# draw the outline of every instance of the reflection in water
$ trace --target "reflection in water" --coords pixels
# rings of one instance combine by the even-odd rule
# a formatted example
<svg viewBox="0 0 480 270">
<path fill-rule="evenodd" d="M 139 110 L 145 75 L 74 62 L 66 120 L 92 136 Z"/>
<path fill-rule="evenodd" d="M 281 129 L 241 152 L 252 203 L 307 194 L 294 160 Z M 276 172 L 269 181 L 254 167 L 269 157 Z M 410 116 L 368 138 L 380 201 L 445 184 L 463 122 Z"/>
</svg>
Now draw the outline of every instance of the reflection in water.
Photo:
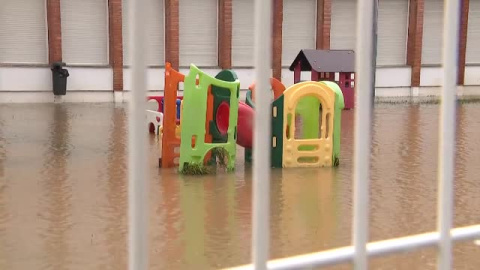
<svg viewBox="0 0 480 270">
<path fill-rule="evenodd" d="M 204 189 L 204 183 L 205 179 L 199 179 L 192 177 L 186 177 L 180 180 L 184 182 L 180 186 L 178 197 L 180 197 L 180 208 L 182 212 L 183 227 L 182 240 L 185 248 L 183 257 L 185 265 L 192 269 L 196 265 L 206 265 L 205 250 L 205 232 L 206 228 L 205 219 L 205 200 L 206 202 L 205 193 L 209 191 Z"/>
<path fill-rule="evenodd" d="M 5 143 L 6 145 L 6 140 L 4 136 L 3 131 L 5 128 L 4 120 L 0 119 L 0 179 L 4 179 L 4 161 L 6 157 L 6 148 Z M 2 182 L 1 182 L 2 184 L 4 183 Z"/>
<path fill-rule="evenodd" d="M 7 105 L 0 107 L 0 269 L 127 269 L 127 264 L 127 125 L 125 109 L 111 104 L 45 104 L 41 105 Z M 248 263 L 250 259 L 251 229 L 252 169 L 243 163 L 243 148 L 238 148 L 237 170 L 233 173 L 199 177 L 179 176 L 175 169 L 158 169 L 158 140 L 152 135 L 149 140 L 148 165 L 150 178 L 149 187 L 149 232 L 151 269 L 214 269 Z M 436 178 L 438 135 L 438 105 L 407 104 L 399 105 L 377 104 L 374 112 L 371 175 L 371 209 L 370 240 L 377 240 L 429 231 L 436 226 Z M 271 257 L 276 258 L 338 247 L 351 244 L 352 199 L 352 163 L 354 110 L 342 113 L 342 133 L 341 162 L 339 168 L 303 169 L 272 169 L 271 194 Z M 480 223 L 478 212 L 480 205 L 480 146 L 477 142 L 480 124 L 476 117 L 480 112 L 480 104 L 463 104 L 458 108 L 455 226 Z M 370 269 L 435 269 L 435 249 L 428 249 L 412 253 L 372 259 Z M 477 269 L 480 264 L 480 249 L 468 242 L 455 247 L 455 269 Z M 351 269 L 348 265 L 331 269 Z"/>
<path fill-rule="evenodd" d="M 434 229 L 433 224 L 428 222 L 424 223 L 422 220 L 428 217 L 423 213 L 425 202 L 421 202 L 429 197 L 418 198 L 422 194 L 414 191 L 416 190 L 426 190 L 425 181 L 418 174 L 423 166 L 422 161 L 421 145 L 423 144 L 423 135 L 420 131 L 422 127 L 421 120 L 421 110 L 419 104 L 414 104 L 401 116 L 401 120 L 394 123 L 398 128 L 392 131 L 392 127 L 388 127 L 391 133 L 396 135 L 392 136 L 387 132 L 378 132 L 376 136 L 391 136 L 393 140 L 397 140 L 397 148 L 390 149 L 398 159 L 395 163 L 396 171 L 396 175 L 391 175 L 391 171 L 385 170 L 385 167 L 376 168 L 375 172 L 384 176 L 372 180 L 372 192 L 383 194 L 382 198 L 372 203 L 373 218 L 372 223 L 375 224 L 370 233 L 371 240 L 382 240 L 387 235 L 392 235 L 389 237 L 397 237 L 406 236 L 409 227 L 415 226 L 419 232 L 426 232 Z M 425 262 L 431 259 L 428 255 L 428 250 L 421 250 L 421 251 L 404 255 L 409 258 L 403 262 L 401 266 L 409 268 L 419 267 L 423 269 Z M 395 265 L 398 256 L 388 256 L 383 258 L 379 258 L 373 261 L 372 266 L 381 268 L 382 265 Z M 384 209 L 390 209 L 387 220 L 384 215 L 376 215 L 375 212 L 384 212 Z M 425 204 L 431 207 L 435 207 L 435 198 L 429 198 L 431 204 Z M 395 225 L 399 229 L 389 232 Z M 381 140 L 379 138 L 376 145 L 380 147 Z M 427 228 L 421 224 L 427 224 L 432 225 Z M 387 163 L 393 163 L 390 159 Z M 412 172 L 417 172 L 417 174 L 412 174 Z M 379 198 L 374 195 L 373 198 Z M 380 159 L 384 156 L 377 157 Z"/>
<path fill-rule="evenodd" d="M 326 168 L 316 169 L 309 169 L 300 169 L 278 170 L 281 174 L 281 183 L 275 183 L 272 187 L 272 231 L 273 237 L 271 243 L 273 257 L 284 257 L 292 254 L 292 249 L 294 254 L 299 254 L 316 250 L 321 250 L 328 246 L 332 246 L 338 220 L 338 212 L 332 210 L 338 208 L 336 196 L 338 188 L 335 183 L 336 179 L 334 170 Z M 276 203 L 275 197 L 280 198 Z M 279 207 L 275 204 L 279 203 Z"/>
<path fill-rule="evenodd" d="M 127 174 L 125 165 L 126 163 L 126 148 L 125 141 L 126 123 L 124 111 L 118 108 L 113 108 L 110 126 L 110 134 L 108 140 L 107 163 L 105 166 L 107 169 L 106 175 L 105 194 L 107 198 L 104 210 L 110 214 L 101 216 L 105 221 L 103 228 L 103 232 L 105 236 L 105 245 L 107 245 L 107 253 L 104 257 L 100 269 L 125 269 L 127 265 L 127 246 L 125 240 L 127 233 L 127 228 L 125 224 L 127 221 L 127 185 L 126 180 Z"/>
<path fill-rule="evenodd" d="M 151 218 L 158 217 L 151 227 L 152 237 L 149 238 L 152 244 L 158 243 L 153 254 L 151 253 L 151 258 L 157 259 L 151 259 L 151 263 L 154 269 L 165 269 L 168 261 L 176 263 L 180 262 L 184 250 L 184 246 L 181 237 L 183 223 L 179 197 L 180 183 L 175 177 L 177 175 L 175 171 L 171 170 L 167 171 L 161 171 L 161 176 L 151 182 L 156 183 L 155 188 L 151 188 L 152 192 L 150 196 L 154 198 L 155 203 L 151 208 L 154 212 Z"/>
<path fill-rule="evenodd" d="M 7 259 L 6 255 L 7 253 L 6 230 L 6 226 L 9 222 L 8 217 L 7 206 L 6 208 L 7 202 L 6 198 L 7 196 L 7 187 L 5 175 L 4 166 L 6 155 L 6 141 L 4 136 L 3 131 L 5 127 L 4 121 L 0 118 L 0 269 L 7 269 Z"/>
<path fill-rule="evenodd" d="M 480 134 L 480 121 L 478 121 L 478 114 L 471 112 L 472 104 L 458 107 L 457 112 L 457 132 L 456 136 L 461 139 L 457 139 L 456 160 L 456 171 L 454 211 L 455 217 L 453 226 L 461 226 L 465 224 L 471 225 L 479 222 L 478 210 L 480 207 L 480 188 L 478 175 L 480 170 L 480 145 L 477 140 Z M 480 247 L 473 245 L 469 242 L 454 244 L 454 261 L 456 269 L 470 269 L 474 264 L 477 269 L 480 264 Z"/>
<path fill-rule="evenodd" d="M 228 262 L 227 258 L 231 256 L 228 251 L 231 244 L 232 233 L 235 229 L 234 213 L 235 209 L 234 201 L 235 197 L 235 174 L 222 174 L 220 177 L 207 179 L 202 183 L 195 179 L 191 180 L 200 184 L 199 189 L 203 189 L 207 194 L 204 199 L 205 203 L 203 211 L 205 214 L 205 223 L 204 231 L 206 244 L 204 254 L 209 265 L 219 267 L 223 263 Z M 195 266 L 196 261 L 192 260 L 193 264 L 189 265 L 190 269 Z"/>
<path fill-rule="evenodd" d="M 69 133 L 70 126 L 69 124 L 70 118 L 64 104 L 56 104 L 53 109 L 53 118 L 49 128 L 50 132 L 49 141 L 49 145 L 43 159 L 44 163 L 42 173 L 43 177 L 39 178 L 41 189 L 41 210 L 38 214 L 40 219 L 45 221 L 46 227 L 41 229 L 40 233 L 42 237 L 46 259 L 41 266 L 46 269 L 63 269 L 71 263 L 71 256 L 70 243 L 68 240 L 68 235 L 72 225 L 71 220 L 71 201 L 72 191 L 67 168 L 68 164 L 68 158 L 70 154 Z"/>
</svg>

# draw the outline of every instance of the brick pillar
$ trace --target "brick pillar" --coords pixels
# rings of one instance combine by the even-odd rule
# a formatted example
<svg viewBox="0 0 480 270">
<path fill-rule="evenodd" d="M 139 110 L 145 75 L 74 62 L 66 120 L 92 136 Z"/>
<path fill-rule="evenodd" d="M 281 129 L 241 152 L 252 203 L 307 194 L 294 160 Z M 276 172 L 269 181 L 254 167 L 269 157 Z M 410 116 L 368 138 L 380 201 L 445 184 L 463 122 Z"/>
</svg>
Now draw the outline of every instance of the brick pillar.
<svg viewBox="0 0 480 270">
<path fill-rule="evenodd" d="M 272 59 L 273 77 L 281 81 L 282 63 L 281 64 L 282 58 L 282 36 L 283 14 L 283 0 L 273 0 L 273 8 L 272 21 L 273 25 L 272 30 Z"/>
<path fill-rule="evenodd" d="M 62 61 L 62 46 L 61 23 L 61 17 L 60 4 L 60 0 L 47 0 L 47 13 L 48 35 L 49 64 L 59 61 Z"/>
<path fill-rule="evenodd" d="M 113 70 L 113 91 L 123 91 L 123 49 L 122 26 L 122 0 L 108 0 L 109 20 L 109 56 L 110 64 Z"/>
<path fill-rule="evenodd" d="M 464 83 L 465 72 L 466 56 L 467 34 L 468 26 L 469 4 L 469 0 L 462 0 L 461 6 L 461 10 L 459 40 L 459 46 L 458 69 L 458 77 L 457 81 L 458 85 L 463 85 Z"/>
<path fill-rule="evenodd" d="M 230 69 L 232 65 L 231 57 L 232 43 L 232 0 L 219 0 L 218 19 L 218 44 L 219 52 L 218 50 L 219 67 L 223 69 Z"/>
<path fill-rule="evenodd" d="M 420 86 L 421 61 L 422 53 L 423 26 L 424 8 L 424 0 L 410 0 L 409 21 L 408 31 L 407 52 L 407 64 L 411 66 L 411 86 L 416 87 Z"/>
<path fill-rule="evenodd" d="M 316 49 L 326 49 L 326 50 L 330 49 L 330 40 L 331 18 L 331 0 L 317 0 L 317 28 Z"/>
<path fill-rule="evenodd" d="M 170 62 L 173 69 L 178 70 L 179 68 L 179 0 L 165 0 L 165 61 Z"/>
</svg>

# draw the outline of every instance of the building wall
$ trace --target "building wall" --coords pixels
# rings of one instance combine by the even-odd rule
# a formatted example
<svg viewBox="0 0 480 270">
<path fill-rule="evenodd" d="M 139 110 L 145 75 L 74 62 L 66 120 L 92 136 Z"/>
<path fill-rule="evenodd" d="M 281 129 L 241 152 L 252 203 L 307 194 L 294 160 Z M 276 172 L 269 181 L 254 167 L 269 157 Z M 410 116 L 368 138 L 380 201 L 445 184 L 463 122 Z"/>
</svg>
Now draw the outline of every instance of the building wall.
<svg viewBox="0 0 480 270">
<path fill-rule="evenodd" d="M 209 0 L 207 5 L 191 8 L 188 2 L 193 0 L 148 0 L 154 9 L 149 11 L 147 21 L 158 26 L 149 25 L 147 29 L 150 34 L 146 46 L 150 60 L 147 75 L 148 81 L 147 86 L 149 91 L 162 91 L 164 86 L 164 71 L 162 62 L 170 56 L 161 42 L 165 42 L 166 24 L 165 5 L 176 3 L 180 12 L 180 43 L 186 39 L 189 43 L 179 47 L 181 72 L 188 73 L 186 63 L 192 62 L 187 57 L 203 61 L 199 65 L 210 74 L 215 75 L 220 70 L 217 58 L 212 53 L 220 54 L 222 49 L 213 40 L 221 40 L 220 32 L 212 27 L 214 23 L 219 24 L 217 17 L 222 10 L 214 8 L 214 4 L 229 1 L 233 11 L 229 19 L 232 21 L 232 68 L 238 75 L 243 91 L 254 81 L 253 62 L 248 57 L 253 45 L 252 10 L 244 5 L 254 1 L 228 0 Z M 46 5 L 48 0 L 44 0 L 45 10 L 34 8 L 26 2 L 38 3 L 38 0 L 21 1 L 5 0 L 7 4 L 0 12 L 0 44 L 0 100 L 10 102 L 16 100 L 15 95 L 22 97 L 17 100 L 39 101 L 52 99 L 51 73 L 47 61 L 48 55 L 55 52 L 48 52 L 48 31 Z M 59 1 L 61 8 L 59 13 L 61 26 L 59 36 L 62 40 L 63 60 L 67 62 L 69 73 L 67 95 L 76 96 L 72 100 L 95 100 L 94 94 L 100 100 L 111 100 L 114 77 L 109 41 L 109 33 L 112 23 L 109 19 L 109 7 L 114 0 L 88 1 L 77 7 L 73 0 L 52 0 Z M 396 14 L 391 9 L 401 9 L 403 13 L 398 16 L 396 21 L 406 24 L 397 26 L 403 31 L 393 34 L 397 23 L 390 25 L 379 25 L 379 35 L 389 35 L 379 37 L 381 58 L 382 60 L 377 69 L 376 94 L 382 96 L 437 95 L 441 81 L 441 67 L 432 62 L 422 66 L 420 76 L 420 89 L 417 93 L 411 89 L 411 67 L 400 59 L 406 50 L 408 21 L 405 0 L 390 1 L 388 5 L 383 5 L 381 0 L 379 23 Z M 298 6 L 292 0 L 281 0 L 283 8 L 282 49 L 277 57 L 281 57 L 281 80 L 288 88 L 293 82 L 293 73 L 287 69 L 288 63 L 284 58 L 292 58 L 296 53 L 287 52 L 287 48 L 296 48 L 295 42 L 314 47 L 317 39 L 308 39 L 308 33 L 315 35 L 317 25 L 312 27 L 312 23 L 317 22 L 318 3 L 324 1 L 331 3 L 331 48 L 349 46 L 353 33 L 339 30 L 355 28 L 355 22 L 350 25 L 335 13 L 354 5 L 355 0 L 302 0 Z M 473 89 L 463 93 L 480 94 L 480 68 L 475 51 L 480 45 L 480 39 L 477 34 L 480 28 L 475 22 L 480 21 L 480 5 L 471 3 L 470 8 L 467 41 L 467 53 L 464 85 Z M 424 41 L 431 38 L 438 15 L 438 10 L 429 7 L 438 5 L 439 0 L 425 0 L 424 22 Z M 123 90 L 130 90 L 131 79 L 128 56 L 128 44 L 124 44 L 123 75 Z M 128 0 L 117 0 L 118 4 L 123 3 L 123 13 L 120 19 L 124 43 L 128 43 Z M 203 17 L 207 18 L 206 13 L 212 11 L 205 27 L 200 22 L 190 25 L 183 19 L 188 11 L 193 16 L 196 11 L 201 11 Z M 317 12 L 304 12 L 301 16 L 316 16 L 308 19 L 309 25 L 304 28 L 298 18 L 295 7 L 315 7 Z M 192 52 L 192 43 L 197 40 L 200 44 L 198 52 Z M 398 53 L 391 57 L 387 54 L 390 48 L 398 48 Z M 428 48 L 424 46 L 422 58 L 429 59 Z M 96 12 L 89 13 L 89 5 L 95 8 Z M 399 46 L 387 42 L 405 42 Z M 205 56 L 197 54 L 205 50 L 209 54 Z M 15 22 L 16 17 L 29 19 Z M 5 14 L 17 14 L 13 16 L 1 16 Z M 427 46 L 431 46 L 429 42 L 424 42 Z M 32 31 L 31 25 L 37 26 Z M 79 25 L 78 20 L 85 22 Z M 201 37 L 194 36 L 198 32 Z M 18 50 L 14 48 L 19 43 Z M 243 23 L 242 18 L 248 21 Z"/>
</svg>

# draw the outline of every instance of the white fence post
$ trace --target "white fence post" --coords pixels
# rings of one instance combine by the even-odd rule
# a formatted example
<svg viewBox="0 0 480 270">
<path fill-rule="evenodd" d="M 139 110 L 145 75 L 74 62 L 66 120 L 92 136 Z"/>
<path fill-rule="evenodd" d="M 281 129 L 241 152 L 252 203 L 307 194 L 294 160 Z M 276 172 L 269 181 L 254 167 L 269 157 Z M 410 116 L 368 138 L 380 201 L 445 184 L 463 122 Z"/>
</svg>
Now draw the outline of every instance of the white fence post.
<svg viewBox="0 0 480 270">
<path fill-rule="evenodd" d="M 456 111 L 456 99 L 458 63 L 458 52 L 460 9 L 461 0 L 445 0 L 444 5 L 443 57 L 443 84 L 441 94 L 440 128 L 439 131 L 438 195 L 437 213 L 438 217 L 438 230 L 440 234 L 438 257 L 438 269 L 451 269 L 452 265 L 452 242 L 450 232 L 452 226 L 453 208 L 453 198 L 454 160 Z"/>
<path fill-rule="evenodd" d="M 255 93 L 255 104 L 253 158 L 253 185 L 252 244 L 252 258 L 255 269 L 266 269 L 266 264 L 269 257 L 269 243 L 270 191 L 270 153 L 271 107 L 270 88 L 271 66 L 271 53 L 272 49 L 271 36 L 272 22 L 271 18 L 272 8 L 272 0 L 255 0 L 255 78 L 256 82 Z"/>
<path fill-rule="evenodd" d="M 369 191 L 370 173 L 370 155 L 373 96 L 374 88 L 375 66 L 371 64 L 375 54 L 375 48 L 374 44 L 375 36 L 374 30 L 375 4 L 373 0 L 359 0 L 357 8 L 357 43 L 355 67 L 356 92 L 355 121 L 354 158 L 354 168 L 353 172 L 354 184 L 354 208 L 353 231 L 353 241 L 355 250 L 354 263 L 354 268 L 362 270 L 367 269 L 368 263 L 366 245 L 368 242 Z"/>
<path fill-rule="evenodd" d="M 147 182 L 146 149 L 147 134 L 145 126 L 146 98 L 146 90 L 145 37 L 145 13 L 146 7 L 145 0 L 130 0 L 129 13 L 130 29 L 130 48 L 133 53 L 132 58 L 132 81 L 131 96 L 129 100 L 129 142 L 128 146 L 129 160 L 129 186 L 128 190 L 129 198 L 129 222 L 128 233 L 129 270 L 146 270 L 148 267 L 148 243 L 147 239 L 148 227 L 147 215 L 148 211 L 148 195 L 146 191 Z"/>
</svg>

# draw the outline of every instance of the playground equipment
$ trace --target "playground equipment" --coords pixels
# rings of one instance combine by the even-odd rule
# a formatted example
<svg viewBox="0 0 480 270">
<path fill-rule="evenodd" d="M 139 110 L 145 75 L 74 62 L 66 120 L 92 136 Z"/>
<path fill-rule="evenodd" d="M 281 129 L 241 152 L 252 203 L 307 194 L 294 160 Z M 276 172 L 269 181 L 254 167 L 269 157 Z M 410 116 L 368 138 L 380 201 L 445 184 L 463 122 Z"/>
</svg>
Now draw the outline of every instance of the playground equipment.
<svg viewBox="0 0 480 270">
<path fill-rule="evenodd" d="M 221 102 L 227 101 L 230 105 L 233 97 L 238 105 L 238 93 L 240 85 L 234 72 L 226 70 L 221 71 L 214 79 L 192 65 L 188 77 L 172 68 L 170 63 L 165 64 L 165 97 L 149 97 L 148 100 L 155 99 L 158 103 L 158 111 L 154 116 L 159 116 L 163 110 L 163 118 L 157 129 L 161 139 L 161 157 L 158 164 L 163 168 L 179 167 L 182 171 L 184 166 L 200 166 L 199 157 L 200 149 L 206 147 L 208 152 L 212 149 L 207 147 L 213 143 L 212 147 L 216 149 L 222 149 L 230 153 L 229 159 L 232 163 L 226 167 L 232 170 L 235 159 L 236 126 L 232 129 L 227 126 L 220 132 L 215 120 L 217 116 L 223 117 L 224 113 L 217 113 L 218 107 L 222 112 Z M 194 125 L 195 134 L 190 140 L 194 151 L 190 152 L 186 146 L 181 147 L 181 134 L 189 134 Z M 184 97 L 177 96 L 179 83 L 184 83 Z M 151 124 L 155 120 L 151 109 L 147 114 L 147 122 Z M 204 159 L 208 160 L 215 159 L 216 155 L 211 153 L 207 153 Z M 225 89 L 226 85 L 230 88 L 236 84 L 236 89 L 234 93 Z M 182 127 L 183 114 L 186 114 L 187 124 Z M 184 157 L 191 156 L 185 161 L 180 158 L 182 152 Z M 224 84 L 225 81 L 232 81 L 233 84 Z M 197 127 L 204 125 L 203 132 Z M 205 93 L 199 94 L 200 88 Z M 231 124 L 234 120 L 227 119 Z M 185 111 L 183 105 L 187 104 Z M 233 146 L 229 146 L 233 140 Z"/>
<path fill-rule="evenodd" d="M 182 104 L 181 122 L 188 121 L 189 123 L 182 126 L 181 134 L 180 157 L 180 162 L 179 167 L 180 171 L 184 171 L 185 166 L 192 167 L 203 167 L 205 159 L 209 151 L 215 148 L 220 148 L 225 150 L 228 156 L 227 167 L 228 170 L 233 170 L 236 156 L 236 136 L 238 109 L 238 100 L 240 84 L 238 80 L 231 82 L 223 81 L 212 77 L 203 72 L 195 66 L 191 65 L 189 74 L 185 79 L 184 87 L 185 85 L 184 98 Z M 226 142 L 206 142 L 205 138 L 207 134 L 206 128 L 207 122 L 207 98 L 210 85 L 214 85 L 222 88 L 230 92 L 229 124 L 228 125 Z M 199 77 L 199 82 L 196 86 L 195 79 Z"/>
<path fill-rule="evenodd" d="M 301 71 L 311 71 L 311 81 L 330 81 L 335 82 L 339 85 L 345 100 L 345 109 L 350 109 L 354 108 L 355 69 L 355 53 L 351 50 L 325 50 L 303 49 L 298 54 L 288 69 L 294 72 L 294 83 L 297 83 L 301 81 Z M 338 72 L 338 80 L 336 75 Z"/>
<path fill-rule="evenodd" d="M 340 119 L 341 111 L 344 107 L 343 95 L 337 85 L 331 82 L 311 82 L 309 81 L 296 84 L 288 88 L 284 93 L 284 108 L 283 117 L 288 120 L 283 122 L 283 167 L 297 167 L 330 166 L 337 165 L 339 161 L 340 133 Z M 300 116 L 304 123 L 301 128 L 303 135 L 298 138 L 295 133 L 296 129 L 296 118 Z"/>
<path fill-rule="evenodd" d="M 185 76 L 172 68 L 170 63 L 167 62 L 165 68 L 165 80 L 164 99 L 162 100 L 164 115 L 162 139 L 162 153 L 160 163 L 162 168 L 174 167 L 178 165 L 180 138 L 178 135 L 178 129 L 180 129 L 181 118 L 180 116 L 177 122 L 177 110 L 181 111 L 179 104 L 177 102 L 178 83 L 184 82 Z"/>
<path fill-rule="evenodd" d="M 295 84 L 287 89 L 277 79 L 271 78 L 271 85 L 274 98 L 272 105 L 272 134 L 271 163 L 272 167 L 304 167 L 327 166 L 337 166 L 339 162 L 341 113 L 344 108 L 344 101 L 342 92 L 337 84 L 329 81 L 321 82 L 308 81 Z M 246 103 L 254 109 L 253 92 L 256 85 L 252 84 L 246 96 Z M 245 161 L 251 162 L 251 149 L 246 148 Z M 300 128 L 296 128 L 298 121 L 303 123 Z"/>
<path fill-rule="evenodd" d="M 146 113 L 146 120 L 147 126 L 150 132 L 155 134 L 158 135 L 161 127 L 162 127 L 163 123 L 163 113 L 156 111 L 151 110 L 147 110 Z"/>
<path fill-rule="evenodd" d="M 165 97 L 153 97 L 159 103 L 158 111 L 147 111 L 147 122 L 158 122 L 156 129 L 161 137 L 161 153 L 160 166 L 164 168 L 177 167 L 181 173 L 204 173 L 206 167 L 220 162 L 224 164 L 227 170 L 233 170 L 236 156 L 236 144 L 245 148 L 245 162 L 251 162 L 253 148 L 253 122 L 255 110 L 255 84 L 250 85 L 245 102 L 239 101 L 239 93 L 240 83 L 235 73 L 230 70 L 223 70 L 213 77 L 205 73 L 192 64 L 187 76 L 175 71 L 168 62 L 165 71 Z M 271 167 L 314 167 L 335 166 L 339 165 L 341 112 L 346 107 L 342 90 L 337 83 L 330 81 L 311 81 L 299 82 L 287 88 L 277 79 L 272 78 L 270 82 L 273 95 L 271 106 L 272 119 L 271 124 Z M 177 97 L 179 83 L 184 83 L 184 97 Z"/>
</svg>

